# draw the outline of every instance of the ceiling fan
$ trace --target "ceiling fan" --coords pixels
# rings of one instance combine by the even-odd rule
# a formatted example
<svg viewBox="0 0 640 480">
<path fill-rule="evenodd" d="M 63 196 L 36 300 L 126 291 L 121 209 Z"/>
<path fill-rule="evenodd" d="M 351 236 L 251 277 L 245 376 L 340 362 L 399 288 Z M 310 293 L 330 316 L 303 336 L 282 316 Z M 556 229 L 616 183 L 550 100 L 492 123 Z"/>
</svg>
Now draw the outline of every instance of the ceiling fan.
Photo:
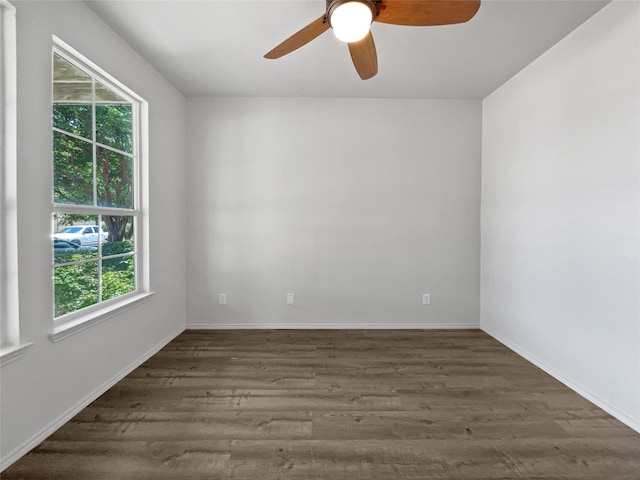
<svg viewBox="0 0 640 480">
<path fill-rule="evenodd" d="M 364 80 L 375 76 L 378 70 L 376 49 L 370 27 L 373 21 L 390 24 L 410 26 L 429 26 L 454 24 L 466 22 L 474 16 L 480 7 L 480 0 L 326 0 L 326 13 L 284 41 L 266 54 L 263 58 L 272 59 L 279 58 L 301 47 L 331 28 L 338 39 L 348 44 L 353 63 L 360 77 Z"/>
</svg>

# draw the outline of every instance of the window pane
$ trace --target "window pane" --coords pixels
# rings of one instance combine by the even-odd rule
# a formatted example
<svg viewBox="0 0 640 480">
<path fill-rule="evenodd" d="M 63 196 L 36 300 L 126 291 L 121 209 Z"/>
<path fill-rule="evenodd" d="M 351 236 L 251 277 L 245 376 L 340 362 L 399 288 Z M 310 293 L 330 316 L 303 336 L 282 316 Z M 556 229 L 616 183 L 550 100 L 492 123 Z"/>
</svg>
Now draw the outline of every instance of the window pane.
<svg viewBox="0 0 640 480">
<path fill-rule="evenodd" d="M 54 175 L 54 202 L 87 205 L 93 204 L 93 175 L 92 144 L 54 131 L 53 139 Z"/>
<path fill-rule="evenodd" d="M 124 253 L 130 253 L 134 251 L 134 225 L 132 216 L 118 216 L 106 215 L 102 217 L 103 230 L 107 233 L 107 243 L 103 244 L 102 249 L 102 256 L 116 255 Z"/>
<path fill-rule="evenodd" d="M 103 144 L 129 153 L 133 153 L 132 115 L 132 105 L 123 98 L 99 82 L 96 82 L 96 141 Z"/>
<path fill-rule="evenodd" d="M 87 103 L 91 104 L 93 100 L 92 85 L 92 77 L 55 53 L 53 56 L 53 99 L 54 103 L 64 102 L 65 103 Z"/>
<path fill-rule="evenodd" d="M 92 136 L 92 108 L 90 104 L 53 104 L 53 125 L 57 128 L 91 140 Z"/>
<path fill-rule="evenodd" d="M 53 185 L 54 209 L 75 213 L 53 212 L 51 236 L 54 289 L 54 311 L 56 319 L 119 296 L 136 291 L 137 283 L 135 273 L 137 258 L 134 230 L 137 221 L 133 215 L 120 215 L 135 208 L 134 175 L 137 175 L 137 158 L 133 156 L 135 135 L 133 131 L 134 103 L 116 88 L 106 85 L 111 82 L 95 73 L 86 61 L 70 62 L 65 59 L 66 53 L 53 53 Z M 100 215 L 114 210 L 119 208 L 118 215 Z"/>
<path fill-rule="evenodd" d="M 119 154 L 108 149 L 97 147 L 97 181 L 98 205 L 102 206 L 124 208 L 133 208 L 133 158 L 122 154 Z"/>
<path fill-rule="evenodd" d="M 96 104 L 130 104 L 127 100 L 102 83 L 96 79 Z"/>
<path fill-rule="evenodd" d="M 58 264 L 72 262 L 85 259 L 94 258 L 98 256 L 98 247 L 94 246 L 82 246 L 63 240 L 55 239 L 54 237 L 53 241 L 54 263 Z"/>
<path fill-rule="evenodd" d="M 54 305 L 55 317 L 70 313 L 97 303 L 98 301 L 98 266 L 97 261 L 90 262 L 54 268 Z"/>
<path fill-rule="evenodd" d="M 55 212 L 52 217 L 52 244 L 54 260 L 54 264 L 73 262 L 85 259 L 94 258 L 98 257 L 98 243 L 100 239 L 99 231 L 93 231 L 97 229 L 98 215 L 92 215 L 68 214 Z"/>
<path fill-rule="evenodd" d="M 120 296 L 135 290 L 135 261 L 133 255 L 125 256 L 108 259 L 104 259 L 102 263 L 102 299 L 103 301 Z"/>
</svg>

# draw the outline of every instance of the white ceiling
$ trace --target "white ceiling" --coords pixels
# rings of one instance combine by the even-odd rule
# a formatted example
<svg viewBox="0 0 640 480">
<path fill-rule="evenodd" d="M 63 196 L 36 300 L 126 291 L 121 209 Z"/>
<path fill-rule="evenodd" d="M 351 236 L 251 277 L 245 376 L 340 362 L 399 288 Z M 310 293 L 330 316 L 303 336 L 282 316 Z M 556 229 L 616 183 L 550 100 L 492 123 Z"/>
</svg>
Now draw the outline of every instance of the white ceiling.
<svg viewBox="0 0 640 480">
<path fill-rule="evenodd" d="M 431 27 L 409 27 L 374 23 L 372 29 L 378 54 L 379 71 L 376 77 L 366 81 L 360 80 L 351 62 L 347 47 L 336 39 L 330 31 L 295 52 L 276 60 L 263 59 L 263 55 L 286 38 L 324 13 L 325 0 L 202 0 L 144 1 L 86 0 L 90 7 L 186 96 L 238 96 L 432 98 L 483 98 L 591 16 L 608 2 L 591 0 L 484 0 L 477 15 L 466 24 Z"/>
</svg>

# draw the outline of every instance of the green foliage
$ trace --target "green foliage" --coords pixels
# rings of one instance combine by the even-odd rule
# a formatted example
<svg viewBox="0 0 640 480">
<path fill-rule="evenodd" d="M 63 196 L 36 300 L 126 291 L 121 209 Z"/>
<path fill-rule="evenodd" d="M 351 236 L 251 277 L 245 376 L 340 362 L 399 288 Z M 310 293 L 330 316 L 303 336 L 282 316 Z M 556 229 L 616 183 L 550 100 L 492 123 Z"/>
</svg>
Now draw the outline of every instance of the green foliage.
<svg viewBox="0 0 640 480">
<path fill-rule="evenodd" d="M 55 316 L 57 317 L 98 303 L 98 292 L 99 288 L 98 275 L 98 260 L 75 264 L 55 268 L 54 278 L 55 304 Z M 132 255 L 120 257 L 102 259 L 102 301 L 112 299 L 135 290 L 135 261 Z M 103 255 L 105 248 L 109 249 L 111 255 L 132 251 L 133 241 L 122 241 L 124 242 L 107 243 L 103 245 Z M 79 261 L 86 257 L 87 253 L 64 255 L 64 261 Z"/>
<path fill-rule="evenodd" d="M 103 260 L 103 286 L 102 295 L 104 301 L 130 292 L 135 289 L 134 261 L 132 256 L 120 257 L 114 259 Z M 110 268 L 106 263 L 111 261 L 116 261 Z"/>
<path fill-rule="evenodd" d="M 127 240 L 119 242 L 108 242 L 102 245 L 102 253 L 103 257 L 132 252 L 134 249 L 133 240 Z M 118 257 L 114 258 L 103 258 L 103 270 L 118 271 L 125 271 L 130 269 L 133 273 L 133 267 L 132 269 L 133 262 L 128 260 L 132 257 Z"/>
<path fill-rule="evenodd" d="M 98 142 L 128 153 L 133 153 L 132 132 L 132 110 L 130 104 L 98 104 L 96 107 L 96 139 Z"/>
<path fill-rule="evenodd" d="M 88 263 L 77 264 L 60 267 L 55 268 L 54 281 L 55 302 L 54 307 L 56 317 L 81 309 L 94 304 L 98 302 L 98 266 L 97 262 L 86 262 Z"/>
<path fill-rule="evenodd" d="M 113 242 L 108 242 L 102 245 L 102 254 L 104 257 L 114 255 L 131 252 L 134 248 L 134 244 L 133 240 L 123 240 L 125 241 Z"/>
<path fill-rule="evenodd" d="M 122 208 L 133 208 L 133 158 L 112 151 L 105 148 L 98 147 L 96 152 L 98 173 L 97 180 L 97 201 L 98 205 L 102 206 Z"/>
<path fill-rule="evenodd" d="M 56 213 L 57 221 L 58 225 L 68 225 L 66 226 L 81 224 L 95 224 L 97 219 L 97 215 L 70 214 L 64 213 Z"/>
<path fill-rule="evenodd" d="M 81 205 L 94 205 L 94 169 L 98 197 L 95 201 L 96 205 L 123 208 L 133 208 L 133 166 L 133 159 L 103 147 L 96 148 L 95 159 L 92 143 L 57 132 L 53 132 L 54 202 Z M 128 153 L 133 152 L 132 115 L 132 106 L 128 104 L 102 104 L 96 104 L 96 141 Z M 53 104 L 53 123 L 57 128 L 92 140 L 92 110 L 91 105 Z M 130 217 L 104 217 L 110 241 L 119 241 L 130 237 L 133 233 L 133 225 L 127 226 Z"/>
<path fill-rule="evenodd" d="M 92 134 L 92 108 L 90 104 L 54 104 L 53 109 L 53 125 L 57 128 L 91 140 Z"/>
<path fill-rule="evenodd" d="M 53 136 L 54 201 L 58 203 L 89 205 L 93 203 L 93 166 L 92 153 L 93 149 L 91 143 L 56 132 Z"/>
<path fill-rule="evenodd" d="M 132 107 L 106 86 L 96 82 L 95 96 L 96 102 L 95 107 L 89 103 L 57 103 L 52 106 L 53 126 L 81 138 L 53 131 L 53 202 L 77 205 L 94 205 L 123 208 L 134 208 L 133 175 L 134 165 L 132 157 L 110 150 L 114 149 L 129 153 L 133 153 Z M 133 255 L 111 258 L 109 256 L 133 252 L 134 225 L 132 216 L 119 216 L 105 215 L 100 219 L 108 235 L 107 241 L 102 246 L 102 258 L 54 268 L 55 313 L 57 317 L 135 290 L 135 261 Z M 98 223 L 98 215 L 58 214 L 55 220 L 61 224 L 84 223 L 88 221 Z M 55 263 L 82 261 L 98 254 L 87 252 L 78 254 L 73 253 L 55 256 Z M 98 262 L 102 262 L 102 292 L 100 300 L 100 288 Z M 93 141 L 110 147 L 94 146 Z M 93 127 L 95 122 L 95 139 Z"/>
<path fill-rule="evenodd" d="M 80 260 L 95 258 L 98 256 L 97 251 L 88 251 L 79 253 L 55 252 L 54 255 L 54 261 L 56 264 L 69 263 L 74 262 Z"/>
<path fill-rule="evenodd" d="M 109 206 L 121 208 L 133 208 L 133 162 L 132 158 L 104 148 L 97 148 L 97 163 L 98 173 L 97 178 L 98 204 L 102 206 Z M 132 114 L 131 105 L 102 105 L 96 105 L 96 140 L 101 143 L 128 153 L 133 153 L 132 130 Z"/>
</svg>

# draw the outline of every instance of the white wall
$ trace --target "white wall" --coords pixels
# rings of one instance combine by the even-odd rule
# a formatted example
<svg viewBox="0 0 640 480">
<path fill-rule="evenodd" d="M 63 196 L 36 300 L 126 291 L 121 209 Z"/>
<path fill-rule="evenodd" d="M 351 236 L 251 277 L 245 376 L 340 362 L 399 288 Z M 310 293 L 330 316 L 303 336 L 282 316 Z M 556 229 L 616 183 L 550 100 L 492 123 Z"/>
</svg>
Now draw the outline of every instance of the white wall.
<svg viewBox="0 0 640 480">
<path fill-rule="evenodd" d="M 1 414 L 1 437 L 2 469 L 40 440 L 72 412 L 147 354 L 183 329 L 185 322 L 185 256 L 183 243 L 185 200 L 185 99 L 135 53 L 81 2 L 30 2 L 17 2 L 18 60 L 18 216 L 20 287 L 20 315 L 21 337 L 24 342 L 35 342 L 23 358 L 2 367 Z M 46 337 L 52 329 L 52 285 L 50 265 L 51 163 L 51 64 L 52 34 L 58 36 L 125 84 L 149 102 L 150 122 L 150 224 L 151 286 L 157 293 L 147 302 L 55 344 Z"/>
<path fill-rule="evenodd" d="M 188 99 L 188 190 L 187 323 L 193 327 L 388 327 L 479 326 L 479 190 L 481 138 L 481 103 L 477 101 L 417 101 L 369 99 L 195 99 Z M 221 292 L 228 294 L 228 305 L 217 305 L 217 295 Z M 286 306 L 286 292 L 295 292 L 296 305 Z M 431 293 L 432 305 L 422 306 L 422 292 Z"/>
<path fill-rule="evenodd" d="M 482 278 L 481 327 L 628 423 L 640 430 L 640 227 L 640 47 L 638 2 L 613 2 L 483 101 L 482 239 Z"/>
</svg>

